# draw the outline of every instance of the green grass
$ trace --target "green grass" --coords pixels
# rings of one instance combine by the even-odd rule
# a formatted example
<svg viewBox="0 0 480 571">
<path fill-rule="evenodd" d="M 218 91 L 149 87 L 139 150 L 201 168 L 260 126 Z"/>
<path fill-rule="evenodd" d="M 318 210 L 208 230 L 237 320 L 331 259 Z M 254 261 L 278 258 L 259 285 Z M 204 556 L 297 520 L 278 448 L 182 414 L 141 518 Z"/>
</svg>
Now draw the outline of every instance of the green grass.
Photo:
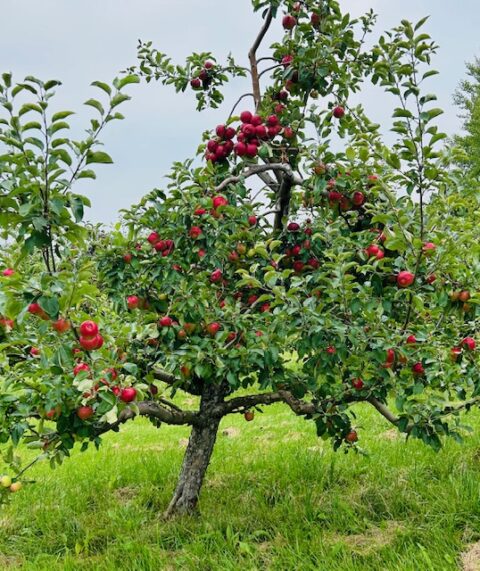
<svg viewBox="0 0 480 571">
<path fill-rule="evenodd" d="M 469 543 L 480 540 L 480 415 L 469 415 L 469 421 L 477 429 L 463 447 L 450 441 L 438 455 L 415 440 L 406 444 L 402 438 L 395 438 L 387 423 L 369 408 L 357 407 L 360 439 L 369 456 L 331 452 L 330 443 L 316 439 L 313 424 L 293 416 L 286 408 L 276 404 L 247 424 L 241 416 L 227 418 L 223 422 L 201 499 L 201 517 L 163 521 L 161 515 L 169 500 L 179 469 L 188 429 L 167 427 L 157 430 L 143 419 L 129 424 L 118 434 L 107 435 L 102 450 L 76 454 L 55 472 L 40 464 L 31 471 L 38 484 L 27 486 L 0 515 L 0 569 L 95 571 L 241 570 L 408 571 L 459 570 L 459 555 Z"/>
</svg>

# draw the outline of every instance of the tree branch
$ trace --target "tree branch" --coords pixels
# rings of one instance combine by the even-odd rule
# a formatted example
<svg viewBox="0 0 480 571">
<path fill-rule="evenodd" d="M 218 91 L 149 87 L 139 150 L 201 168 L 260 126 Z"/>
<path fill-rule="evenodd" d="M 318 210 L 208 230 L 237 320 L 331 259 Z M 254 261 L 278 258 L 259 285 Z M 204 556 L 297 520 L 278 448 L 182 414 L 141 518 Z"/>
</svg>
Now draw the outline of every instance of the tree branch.
<svg viewBox="0 0 480 571">
<path fill-rule="evenodd" d="M 303 184 L 303 179 L 300 177 L 295 175 L 290 165 L 283 163 L 270 163 L 272 164 L 256 165 L 252 166 L 251 168 L 239 175 L 231 176 L 225 179 L 215 188 L 215 192 L 220 192 L 231 184 L 235 184 L 245 179 L 255 175 L 259 175 L 268 171 L 282 172 L 290 178 L 293 184 Z"/>
<path fill-rule="evenodd" d="M 148 401 L 137 402 L 138 412 L 139 416 L 145 416 L 156 419 L 167 424 L 174 425 L 192 425 L 201 424 L 199 412 L 178 410 L 164 407 L 155 402 Z M 123 424 L 129 420 L 135 418 L 136 412 L 130 408 L 126 408 L 120 414 L 117 421 L 114 423 L 99 425 L 96 435 L 98 436 L 109 431 L 116 431 Z"/>
<path fill-rule="evenodd" d="M 273 17 L 272 7 L 270 8 L 267 13 L 264 23 L 255 41 L 250 50 L 248 55 L 250 63 L 254 99 L 256 108 L 257 110 L 261 102 L 261 94 L 258 69 L 258 64 L 256 56 L 256 53 L 262 42 L 271 24 Z"/>
<path fill-rule="evenodd" d="M 270 405 L 279 402 L 284 402 L 298 415 L 306 415 L 313 414 L 316 410 L 314 404 L 306 402 L 296 398 L 288 391 L 280 390 L 281 391 L 243 396 L 234 398 L 219 404 L 215 408 L 213 414 L 219 416 L 224 416 L 231 413 L 241 412 L 249 409 L 255 406 L 264 405 Z"/>
</svg>

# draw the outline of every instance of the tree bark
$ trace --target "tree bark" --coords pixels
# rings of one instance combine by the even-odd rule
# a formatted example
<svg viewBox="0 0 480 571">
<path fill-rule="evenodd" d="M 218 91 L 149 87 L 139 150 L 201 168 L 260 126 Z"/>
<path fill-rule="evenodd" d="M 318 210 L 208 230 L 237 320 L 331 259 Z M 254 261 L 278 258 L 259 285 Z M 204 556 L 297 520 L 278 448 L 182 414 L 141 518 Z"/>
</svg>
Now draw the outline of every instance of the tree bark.
<svg viewBox="0 0 480 571">
<path fill-rule="evenodd" d="M 164 515 L 168 517 L 175 515 L 184 515 L 197 513 L 198 507 L 198 501 L 205 475 L 211 458 L 219 427 L 221 416 L 213 414 L 214 409 L 223 401 L 226 392 L 224 387 L 207 385 L 203 388 L 200 407 L 200 412 L 205 420 L 201 424 L 193 426 L 184 458 L 180 474 L 173 497 Z"/>
</svg>

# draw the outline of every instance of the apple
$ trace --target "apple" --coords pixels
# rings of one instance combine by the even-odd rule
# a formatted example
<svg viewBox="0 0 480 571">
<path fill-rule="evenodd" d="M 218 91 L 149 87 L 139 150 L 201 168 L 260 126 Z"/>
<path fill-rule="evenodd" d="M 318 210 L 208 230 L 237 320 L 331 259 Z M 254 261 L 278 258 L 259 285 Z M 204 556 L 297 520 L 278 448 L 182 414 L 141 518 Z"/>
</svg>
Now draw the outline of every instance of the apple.
<svg viewBox="0 0 480 571">
<path fill-rule="evenodd" d="M 136 309 L 138 308 L 140 304 L 140 300 L 138 296 L 132 295 L 133 296 L 129 296 L 125 299 L 127 300 L 127 305 L 129 309 Z"/>
<path fill-rule="evenodd" d="M 171 317 L 167 316 L 162 316 L 164 317 L 161 317 L 158 323 L 161 327 L 169 327 L 173 325 L 173 320 Z"/>
<path fill-rule="evenodd" d="M 14 270 L 11 268 L 5 268 L 7 269 L 3 270 L 2 275 L 6 277 L 9 277 L 15 274 L 15 270 Z"/>
<path fill-rule="evenodd" d="M 345 440 L 350 443 L 354 443 L 358 441 L 358 435 L 356 431 L 352 430 L 345 436 Z"/>
<path fill-rule="evenodd" d="M 240 116 L 240 119 L 242 123 L 246 124 L 250 124 L 252 119 L 252 113 L 249 111 L 243 111 Z"/>
<path fill-rule="evenodd" d="M 290 127 L 285 127 L 284 130 L 283 134 L 286 139 L 292 139 L 295 137 L 295 133 L 293 129 Z"/>
<path fill-rule="evenodd" d="M 53 322 L 52 321 L 52 325 L 53 329 L 59 333 L 63 333 L 69 330 L 70 328 L 70 323 L 67 319 L 60 318 Z"/>
<path fill-rule="evenodd" d="M 386 354 L 386 363 L 391 364 L 393 364 L 395 360 L 395 353 L 394 349 L 387 349 Z"/>
<path fill-rule="evenodd" d="M 192 374 L 191 369 L 188 365 L 183 365 L 180 367 L 180 371 L 182 375 L 186 378 L 190 378 Z"/>
<path fill-rule="evenodd" d="M 191 78 L 190 84 L 193 89 L 196 90 L 200 89 L 202 85 L 201 80 L 198 78 L 193 78 L 192 80 Z"/>
<path fill-rule="evenodd" d="M 246 155 L 247 153 L 247 145 L 243 142 L 239 142 L 234 145 L 234 152 L 237 156 L 241 157 Z"/>
<path fill-rule="evenodd" d="M 0 478 L 0 485 L 5 488 L 9 488 L 12 484 L 12 480 L 10 476 L 6 475 L 5 475 Z"/>
<path fill-rule="evenodd" d="M 267 118 L 266 122 L 268 126 L 273 127 L 277 125 L 278 125 L 279 121 L 278 117 L 276 114 L 272 114 Z M 283 109 L 283 106 L 282 107 Z"/>
<path fill-rule="evenodd" d="M 122 389 L 120 387 L 116 386 L 115 386 L 113 387 L 112 388 L 112 393 L 117 397 L 119 397 L 121 393 Z"/>
<path fill-rule="evenodd" d="M 34 357 L 40 355 L 40 350 L 36 347 L 31 347 L 30 351 L 30 355 Z"/>
<path fill-rule="evenodd" d="M 340 119 L 344 117 L 345 113 L 345 111 L 344 107 L 340 106 L 336 106 L 333 110 L 332 113 L 333 117 L 337 119 Z"/>
<path fill-rule="evenodd" d="M 327 354 L 332 355 L 336 353 L 336 348 L 333 346 L 328 346 L 326 349 Z"/>
<path fill-rule="evenodd" d="M 312 27 L 317 28 L 319 27 L 321 19 L 320 18 L 319 14 L 315 13 L 312 13 L 311 16 L 310 20 Z"/>
<path fill-rule="evenodd" d="M 397 282 L 398 287 L 404 288 L 408 287 L 413 284 L 415 278 L 414 274 L 411 273 L 407 271 L 401 271 L 397 276 L 396 280 Z"/>
<path fill-rule="evenodd" d="M 80 372 L 85 371 L 87 372 L 90 371 L 90 368 L 88 364 L 84 363 L 78 363 L 74 368 L 73 370 L 74 376 L 77 376 Z"/>
<path fill-rule="evenodd" d="M 228 205 L 228 200 L 224 197 L 220 195 L 213 197 L 213 208 L 216 209 L 220 207 Z"/>
<path fill-rule="evenodd" d="M 416 339 L 415 335 L 409 335 L 406 340 L 406 343 L 409 344 L 415 344 L 417 343 L 417 339 Z"/>
<path fill-rule="evenodd" d="M 231 127 L 227 127 L 225 131 L 224 138 L 226 141 L 230 141 L 235 137 L 236 133 L 236 132 L 235 128 Z M 227 148 L 231 150 L 229 151 L 233 150 L 233 147 L 232 146 L 227 144 Z"/>
<path fill-rule="evenodd" d="M 476 345 L 476 340 L 471 337 L 467 337 L 462 340 L 461 344 L 471 351 L 472 351 L 475 349 Z"/>
<path fill-rule="evenodd" d="M 436 281 L 436 275 L 434 274 L 430 274 L 430 275 L 426 277 L 426 282 L 431 285 L 432 284 Z"/>
<path fill-rule="evenodd" d="M 76 413 L 79 418 L 83 421 L 90 419 L 94 414 L 93 408 L 90 406 L 82 406 L 77 409 Z"/>
<path fill-rule="evenodd" d="M 436 245 L 434 243 L 430 242 L 423 243 L 422 250 L 425 256 L 432 256 L 436 249 Z"/>
<path fill-rule="evenodd" d="M 81 336 L 79 339 L 79 342 L 82 348 L 88 351 L 90 351 L 101 348 L 104 342 L 103 338 L 99 333 L 93 337 L 85 337 Z"/>
<path fill-rule="evenodd" d="M 105 370 L 105 373 L 110 376 L 112 380 L 116 380 L 118 377 L 118 372 L 113 368 L 109 368 Z"/>
<path fill-rule="evenodd" d="M 155 241 L 154 247 L 155 251 L 159 252 L 163 252 L 167 247 L 166 243 L 164 240 L 160 240 L 156 242 Z"/>
<path fill-rule="evenodd" d="M 244 415 L 245 420 L 249 422 L 254 420 L 254 411 L 251 411 L 249 410 L 245 412 Z"/>
<path fill-rule="evenodd" d="M 28 305 L 27 311 L 32 314 L 39 314 L 43 311 L 42 309 L 38 303 L 35 302 Z"/>
<path fill-rule="evenodd" d="M 154 245 L 160 238 L 159 234 L 156 232 L 152 232 L 147 238 L 147 240 L 150 244 Z"/>
<path fill-rule="evenodd" d="M 15 493 L 21 490 L 22 488 L 22 483 L 17 481 L 17 482 L 12 483 L 10 486 L 10 491 L 13 493 Z"/>
<path fill-rule="evenodd" d="M 465 291 L 461 291 L 458 295 L 458 299 L 462 302 L 464 303 L 467 302 L 470 298 L 471 296 L 469 291 L 463 290 Z"/>
<path fill-rule="evenodd" d="M 98 326 L 95 322 L 91 320 L 87 320 L 87 321 L 82 322 L 79 329 L 80 335 L 86 338 L 92 338 L 96 336 L 98 334 L 99 330 Z"/>
<path fill-rule="evenodd" d="M 353 205 L 358 206 L 360 206 L 364 204 L 365 200 L 365 196 L 362 192 L 358 191 L 355 191 L 352 196 L 352 201 Z"/>
<path fill-rule="evenodd" d="M 231 251 L 228 256 L 228 260 L 233 263 L 235 263 L 239 261 L 239 256 L 237 252 L 235 251 Z"/>
<path fill-rule="evenodd" d="M 352 386 L 357 390 L 362 390 L 364 386 L 364 383 L 362 379 L 361 378 L 357 378 L 352 380 Z"/>
<path fill-rule="evenodd" d="M 282 58 L 281 62 L 284 67 L 288 67 L 293 61 L 294 57 L 291 55 L 286 55 Z M 273 125 L 275 124 L 277 123 L 273 123 Z"/>
<path fill-rule="evenodd" d="M 215 269 L 210 275 L 210 281 L 213 283 L 217 283 L 221 281 L 223 277 L 223 274 L 221 270 L 219 269 Z"/>
<path fill-rule="evenodd" d="M 219 330 L 221 329 L 221 325 L 217 322 L 213 322 L 206 325 L 206 329 L 207 331 L 212 337 L 216 335 Z"/>
<path fill-rule="evenodd" d="M 462 351 L 461 347 L 453 347 L 450 352 L 451 360 L 455 362 L 458 358 L 461 355 Z"/>
<path fill-rule="evenodd" d="M 253 158 L 257 155 L 258 151 L 258 147 L 254 144 L 253 143 L 249 143 L 246 147 L 246 155 L 251 158 Z"/>
<path fill-rule="evenodd" d="M 297 260 L 293 262 L 292 266 L 293 270 L 297 273 L 301 273 L 304 269 L 305 265 L 301 260 Z"/>
<path fill-rule="evenodd" d="M 374 244 L 371 245 L 364 250 L 366 254 L 369 258 L 374 257 L 378 260 L 383 259 L 385 255 L 383 250 L 378 246 Z"/>
<path fill-rule="evenodd" d="M 135 388 L 131 387 L 127 387 L 127 388 L 122 389 L 120 394 L 120 398 L 123 402 L 128 403 L 134 401 L 137 395 L 137 391 Z"/>
<path fill-rule="evenodd" d="M 292 30 L 295 26 L 297 23 L 297 21 L 295 17 L 289 14 L 288 14 L 283 17 L 282 22 L 284 29 L 288 30 Z"/>
<path fill-rule="evenodd" d="M 291 232 L 297 232 L 300 230 L 300 226 L 298 223 L 294 222 L 290 222 L 287 226 L 287 230 Z"/>
<path fill-rule="evenodd" d="M 200 227 L 196 226 L 192 226 L 189 231 L 189 235 L 192 239 L 196 239 L 202 234 L 202 230 Z"/>
<path fill-rule="evenodd" d="M 416 362 L 412 367 L 412 371 L 414 375 L 423 375 L 425 372 L 425 370 L 422 363 L 420 362 Z"/>
<path fill-rule="evenodd" d="M 132 254 L 130 253 L 126 253 L 123 255 L 123 259 L 126 264 L 130 264 L 132 260 Z"/>
</svg>

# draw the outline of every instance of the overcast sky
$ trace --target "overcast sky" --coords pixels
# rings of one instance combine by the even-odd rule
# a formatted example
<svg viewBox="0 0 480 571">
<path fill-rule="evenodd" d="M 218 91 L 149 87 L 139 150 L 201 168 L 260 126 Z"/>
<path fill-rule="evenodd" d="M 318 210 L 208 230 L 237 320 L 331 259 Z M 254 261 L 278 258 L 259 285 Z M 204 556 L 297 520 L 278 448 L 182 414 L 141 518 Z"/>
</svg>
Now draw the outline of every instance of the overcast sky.
<svg viewBox="0 0 480 571">
<path fill-rule="evenodd" d="M 153 40 L 155 46 L 180 62 L 192 51 L 213 51 L 222 62 L 230 50 L 241 64 L 259 25 L 259 15 L 252 15 L 249 0 L 5 0 L 1 0 L 3 25 L 0 37 L 0 71 L 12 71 L 18 81 L 30 73 L 44 79 L 60 79 L 64 85 L 58 89 L 57 103 L 63 108 L 78 110 L 83 102 L 94 94 L 90 81 L 112 79 L 119 71 L 135 63 L 137 39 Z M 153 83 L 128 88 L 134 98 L 121 109 L 127 120 L 112 125 L 104 135 L 105 148 L 113 157 L 115 165 L 99 167 L 97 181 L 82 183 L 81 191 L 92 198 L 93 207 L 87 217 L 93 221 L 113 222 L 120 208 L 127 208 L 152 188 L 164 185 L 164 177 L 173 161 L 186 159 L 194 153 L 203 130 L 222 122 L 231 107 L 234 94 L 241 87 L 238 83 L 229 88 L 224 107 L 214 112 L 196 113 L 193 94 L 177 95 L 173 89 Z M 344 8 L 357 16 L 372 7 L 379 15 L 375 38 L 382 29 L 392 27 L 403 18 L 415 21 L 426 15 L 431 16 L 426 29 L 441 46 L 434 65 L 442 74 L 431 80 L 431 87 L 439 96 L 439 105 L 447 111 L 441 119 L 441 127 L 451 134 L 461 127 L 452 103 L 452 93 L 465 74 L 465 62 L 480 54 L 480 0 L 463 0 L 454 4 L 449 0 L 341 0 Z M 363 97 L 373 120 L 382 122 L 388 119 L 392 101 L 368 90 Z M 271 41 L 282 32 L 278 22 L 270 35 Z M 80 125 L 85 116 L 80 114 L 74 126 Z"/>
</svg>

